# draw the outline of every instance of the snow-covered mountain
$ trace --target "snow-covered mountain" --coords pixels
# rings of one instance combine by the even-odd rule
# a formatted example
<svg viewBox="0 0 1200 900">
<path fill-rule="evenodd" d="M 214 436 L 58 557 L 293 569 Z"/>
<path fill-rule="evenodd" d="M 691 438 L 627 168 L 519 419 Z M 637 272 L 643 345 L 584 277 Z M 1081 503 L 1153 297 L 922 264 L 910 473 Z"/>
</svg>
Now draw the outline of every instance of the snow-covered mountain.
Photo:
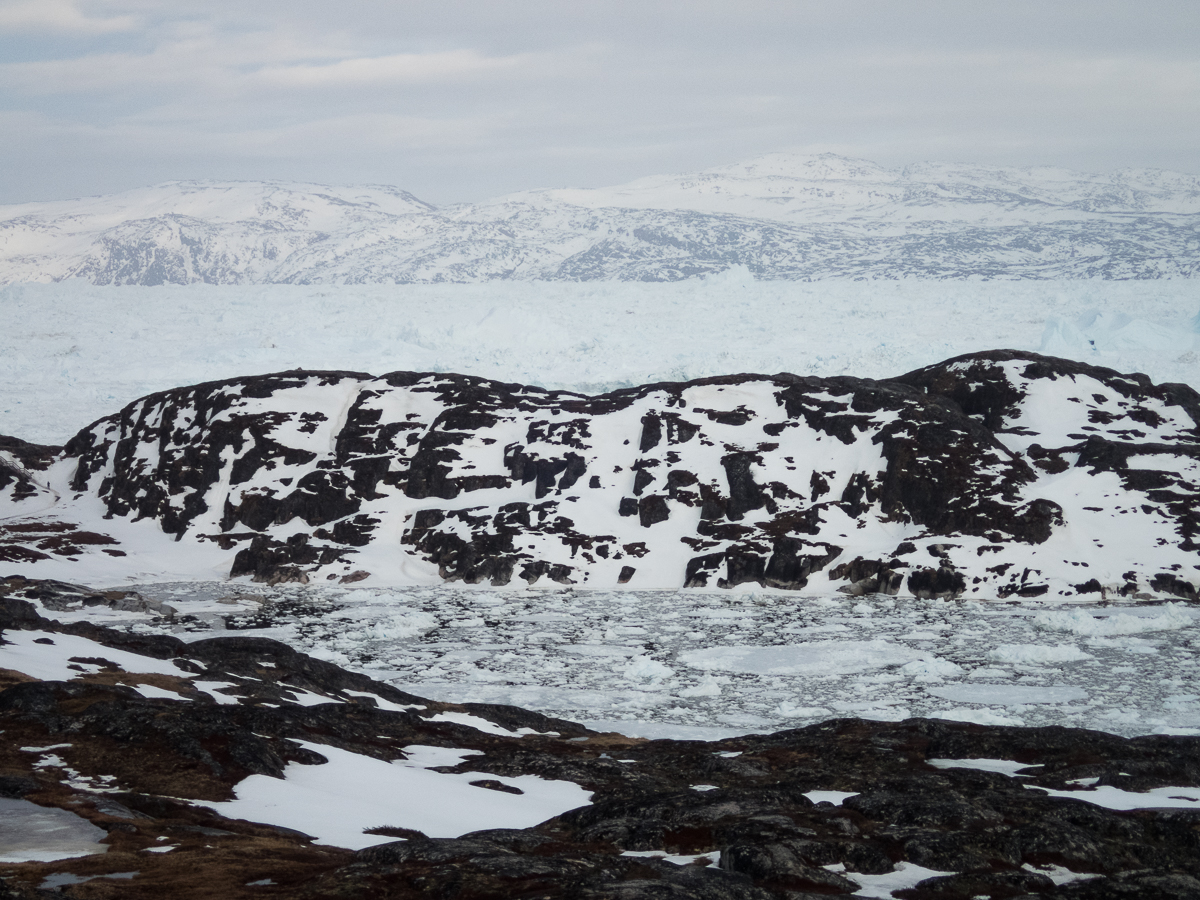
<svg viewBox="0 0 1200 900">
<path fill-rule="evenodd" d="M 295 372 L 217 382 L 150 395 L 84 429 L 60 451 L 5 439 L 0 445 L 0 558 L 44 577 L 115 580 L 140 574 L 204 579 L 249 576 L 261 581 L 364 580 L 377 584 L 572 584 L 595 589 L 759 586 L 819 594 L 835 591 L 982 598 L 1127 594 L 1197 599 L 1196 553 L 1200 524 L 1200 395 L 1186 385 L 1154 385 L 1148 378 L 1034 354 L 995 351 L 961 357 L 890 380 L 744 375 L 645 386 L 591 397 L 456 375 Z"/>
<path fill-rule="evenodd" d="M 377 186 L 338 188 L 306 184 L 177 182 L 106 197 L 0 207 L 0 283 L 83 278 L 96 284 L 419 283 L 506 280 L 677 280 L 745 265 L 759 278 L 808 280 L 832 277 L 905 278 L 1154 278 L 1200 273 L 1200 177 L 1145 169 L 1098 175 L 1056 169 L 924 164 L 897 170 L 834 155 L 773 154 L 743 163 L 686 175 L 648 177 L 614 188 L 529 191 L 480 203 L 436 208 L 398 189 Z"/>
<path fill-rule="evenodd" d="M 385 228 L 410 215 L 430 212 L 434 208 L 398 188 L 370 186 L 343 187 L 265 182 L 175 182 L 118 194 L 80 200 L 25 204 L 0 208 L 0 256 L 6 281 L 53 281 L 68 277 L 84 278 L 96 284 L 225 283 L 267 283 L 275 280 L 282 262 L 335 235 L 347 235 Z"/>
<path fill-rule="evenodd" d="M 827 154 L 813 156 L 775 153 L 742 163 L 689 174 L 646 177 L 622 186 L 590 190 L 553 190 L 526 192 L 494 202 L 564 204 L 589 208 L 672 209 L 803 224 L 853 223 L 892 226 L 900 232 L 908 223 L 923 222 L 1008 226 L 1073 219 L 1105 214 L 1200 214 L 1200 177 L 1154 170 L 1126 170 L 1104 176 L 1048 167 L 1026 169 L 929 163 L 891 170 L 868 161 Z"/>
</svg>

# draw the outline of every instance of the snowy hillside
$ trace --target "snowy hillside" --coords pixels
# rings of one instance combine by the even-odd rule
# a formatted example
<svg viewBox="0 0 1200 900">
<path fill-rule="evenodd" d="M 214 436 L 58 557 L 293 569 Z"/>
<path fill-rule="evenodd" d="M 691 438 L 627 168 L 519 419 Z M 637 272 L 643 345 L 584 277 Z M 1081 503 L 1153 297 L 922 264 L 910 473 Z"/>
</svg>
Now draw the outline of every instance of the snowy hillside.
<svg viewBox="0 0 1200 900">
<path fill-rule="evenodd" d="M 6 439 L 0 471 L 0 557 L 38 576 L 83 580 L 249 577 L 270 583 L 318 579 L 391 585 L 432 585 L 450 581 L 499 586 L 564 584 L 597 589 L 733 588 L 745 584 L 817 595 L 833 591 L 943 597 L 1129 596 L 1197 598 L 1196 540 L 1200 532 L 1200 395 L 1191 388 L 1036 354 L 996 351 L 958 358 L 889 380 L 742 375 L 645 386 L 591 397 L 455 375 L 295 372 L 217 382 L 150 395 L 83 430 L 61 451 Z"/>
<path fill-rule="evenodd" d="M 928 163 L 892 170 L 867 161 L 826 154 L 814 156 L 774 153 L 742 163 L 684 175 L 650 176 L 622 186 L 592 190 L 553 190 L 526 192 L 496 201 L 563 204 L 589 208 L 676 209 L 793 223 L 824 224 L 835 223 L 889 225 L 899 230 L 914 222 L 1015 226 L 1113 214 L 1200 214 L 1200 177 L 1153 170 L 1126 170 L 1104 176 L 1046 167 L 1029 169 Z"/>
<path fill-rule="evenodd" d="M 283 260 L 332 234 L 346 234 L 383 227 L 401 217 L 433 209 L 408 193 L 393 188 L 370 186 L 339 188 L 308 184 L 229 182 L 174 182 L 111 196 L 11 206 L 0 209 L 0 254 L 4 255 L 5 281 L 45 281 L 77 276 L 97 284 L 226 283 L 270 281 Z"/>
<path fill-rule="evenodd" d="M 842 276 L 873 278 L 1153 278 L 1196 275 L 1200 268 L 1200 177 L 1141 169 L 1100 176 L 1063 170 L 927 164 L 896 170 L 839 156 L 774 155 L 689 175 L 657 176 L 606 189 L 529 191 L 485 202 L 436 209 L 394 188 L 265 183 L 171 183 L 112 196 L 0 207 L 0 283 L 82 278 L 95 284 L 325 284 L 474 282 L 500 280 L 672 281 L 746 265 L 758 278 L 808 280 Z"/>
</svg>

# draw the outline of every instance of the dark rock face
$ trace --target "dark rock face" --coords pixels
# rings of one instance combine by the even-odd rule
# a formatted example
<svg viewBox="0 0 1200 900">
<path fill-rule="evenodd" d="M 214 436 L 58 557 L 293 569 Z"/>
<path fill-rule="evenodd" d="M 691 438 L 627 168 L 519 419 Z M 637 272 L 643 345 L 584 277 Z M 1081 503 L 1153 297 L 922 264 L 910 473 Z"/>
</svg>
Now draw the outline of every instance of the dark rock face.
<svg viewBox="0 0 1200 900">
<path fill-rule="evenodd" d="M 74 560 L 84 553 L 99 552 L 115 557 L 126 556 L 125 551 L 116 549 L 120 542 L 108 534 L 85 530 L 77 524 L 67 521 L 45 520 L 40 518 L 20 521 L 10 521 L 0 526 L 0 560 L 13 563 L 32 563 L 52 558 L 56 556 Z M 50 492 L 42 491 L 43 499 L 52 500 L 44 496 Z M 38 497 L 36 493 L 27 497 Z"/>
<path fill-rule="evenodd" d="M 829 574 L 835 579 L 844 579 L 850 583 L 838 589 L 853 596 L 878 593 L 893 595 L 898 593 L 903 582 L 903 574 L 900 570 L 906 568 L 906 564 L 897 559 L 885 561 L 857 557 L 851 562 L 843 563 L 833 568 Z M 910 591 L 912 579 L 916 574 L 910 577 Z"/>
<path fill-rule="evenodd" d="M 1200 787 L 1200 738 L 1161 736 L 1127 739 L 1082 729 L 990 727 L 921 719 L 890 723 L 845 719 L 791 731 L 711 742 L 629 739 L 511 707 L 430 702 L 260 638 L 221 638 L 185 643 L 171 637 L 128 634 L 89 624 L 64 625 L 39 617 L 23 595 L 70 593 L 71 586 L 9 578 L 0 582 L 0 639 L 35 630 L 48 653 L 70 634 L 96 642 L 98 656 L 70 682 L 48 682 L 0 669 L 0 795 L 70 810 L 108 831 L 108 854 L 50 863 L 0 864 L 0 883 L 12 898 L 40 897 L 37 887 L 52 872 L 102 879 L 105 873 L 137 871 L 112 894 L 103 881 L 65 885 L 55 897 L 187 898 L 267 896 L 306 898 L 688 898 L 695 900 L 790 900 L 853 895 L 874 876 L 897 876 L 910 864 L 934 871 L 894 894 L 904 900 L 1187 898 L 1200 897 L 1200 811 L 1191 809 L 1110 810 L 1089 801 L 1105 786 L 1137 793 L 1163 787 Z M 381 843 L 356 852 L 320 845 L 287 828 L 227 818 L 202 804 L 225 800 L 247 776 L 286 777 L 296 767 L 325 766 L 334 749 L 382 760 L 402 759 L 413 744 L 474 752 L 461 764 L 433 771 L 486 773 L 471 782 L 478 791 L 518 790 L 502 780 L 524 774 L 574 782 L 593 793 L 590 803 L 530 828 L 477 831 L 432 839 L 410 828 L 373 822 Z M 107 661 L 118 652 L 178 668 L 178 676 L 140 674 L 137 663 Z M 1004 759 L 1025 765 L 1012 776 L 970 767 L 979 759 Z M 498 734 L 439 718 L 445 712 L 467 713 L 489 723 Z M 51 747 L 61 760 L 44 764 L 24 747 Z M 844 792 L 841 804 L 811 799 L 814 790 Z M 226 683 L 224 703 L 198 689 Z M 646 854 L 650 850 L 697 863 L 682 865 Z M 320 695 L 325 702 L 299 701 L 298 692 Z M 152 700 L 136 690 L 148 684 L 158 689 Z M 174 850 L 147 854 L 166 839 Z"/>
<path fill-rule="evenodd" d="M 362 570 L 391 582 L 439 579 L 496 585 L 547 582 L 602 588 L 732 587 L 747 584 L 791 590 L 903 593 L 921 597 L 1070 595 L 1093 581 L 1101 591 L 1194 599 L 1200 579 L 1200 395 L 1189 388 L 1034 354 L 999 351 L 966 356 L 886 381 L 742 375 L 648 386 L 591 397 L 451 375 L 293 372 L 205 384 L 152 395 L 80 432 L 60 454 L 22 444 L 21 459 L 66 461 L 43 488 L 8 467 L 12 490 L 34 491 L 45 508 L 36 520 L 9 517 L 0 536 L 0 558 L 22 563 L 89 552 L 124 553 L 116 525 L 79 520 L 74 498 L 98 497 L 112 522 L 155 521 L 166 535 L 206 550 L 233 575 L 274 582 L 340 578 Z M 1105 548 L 1099 535 L 1120 515 L 1123 546 Z M 919 562 L 899 547 L 927 548 L 933 559 Z M 56 546 L 46 527 L 76 529 Z"/>
<path fill-rule="evenodd" d="M 0 465 L 38 472 L 46 470 L 57 457 L 62 448 L 56 446 L 36 445 L 8 436 L 0 436 Z"/>
<path fill-rule="evenodd" d="M 59 454 L 63 448 L 31 444 L 13 437 L 0 435 L 0 501 L 19 510 L 32 512 L 51 503 L 54 495 L 38 480 L 38 475 L 46 470 Z M 0 558 L 3 558 L 2 537 L 0 532 Z"/>
<path fill-rule="evenodd" d="M 84 586 L 48 580 L 29 580 L 17 575 L 0 580 L 0 597 L 13 597 L 9 604 L 19 603 L 19 608 L 23 609 L 28 606 L 28 616 L 36 619 L 35 606 L 24 601 L 36 601 L 46 610 L 54 612 L 77 611 L 90 607 L 106 607 L 113 610 L 133 612 L 147 612 L 164 616 L 174 615 L 176 609 L 159 601 L 146 598 L 133 591 L 112 590 L 96 591 Z M 16 614 L 17 606 L 11 605 L 0 614 L 0 628 L 9 627 L 7 617 Z"/>
</svg>

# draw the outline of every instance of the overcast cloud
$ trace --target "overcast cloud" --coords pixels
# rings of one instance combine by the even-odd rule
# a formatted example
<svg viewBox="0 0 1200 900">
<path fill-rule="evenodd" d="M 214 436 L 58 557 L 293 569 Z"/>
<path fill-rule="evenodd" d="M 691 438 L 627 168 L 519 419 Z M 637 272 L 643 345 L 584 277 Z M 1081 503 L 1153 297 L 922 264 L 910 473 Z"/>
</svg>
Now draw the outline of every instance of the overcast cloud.
<svg viewBox="0 0 1200 900">
<path fill-rule="evenodd" d="M 892 165 L 928 160 L 1063 166 L 1096 171 L 1146 166 L 1200 173 L 1200 1 L 1010 0 L 851 0 L 768 2 L 460 0 L 254 0 L 195 0 L 186 4 L 146 0 L 0 0 L 0 203 L 98 194 L 173 179 L 218 178 L 394 183 L 434 203 L 478 200 L 524 188 L 614 184 L 647 174 L 696 170 L 782 149 L 840 152 Z"/>
</svg>

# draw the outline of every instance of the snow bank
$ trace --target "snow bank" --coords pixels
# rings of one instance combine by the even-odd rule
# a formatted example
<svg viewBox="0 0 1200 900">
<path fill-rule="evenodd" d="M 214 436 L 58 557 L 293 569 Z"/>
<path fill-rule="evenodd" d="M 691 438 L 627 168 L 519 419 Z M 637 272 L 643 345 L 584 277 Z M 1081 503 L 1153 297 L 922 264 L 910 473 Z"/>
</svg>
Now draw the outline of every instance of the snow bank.
<svg viewBox="0 0 1200 900">
<path fill-rule="evenodd" d="M 967 768 L 1003 774 L 1012 777 L 1022 770 L 1031 767 L 1027 764 L 1014 761 L 984 758 L 944 759 L 931 758 L 926 760 L 927 764 L 936 768 L 946 769 L 953 768 Z"/>
<path fill-rule="evenodd" d="M 895 891 L 913 888 L 919 883 L 928 879 L 951 874 L 950 872 L 930 869 L 909 862 L 897 862 L 892 871 L 885 874 L 872 875 L 855 872 L 846 874 L 861 886 L 854 896 L 865 898 L 878 898 L 886 900 L 895 896 Z M 824 867 L 840 874 L 846 872 L 842 863 Z"/>
<path fill-rule="evenodd" d="M 1042 788 L 1029 785 L 1029 789 L 1042 791 L 1051 796 L 1085 801 L 1108 809 L 1121 810 L 1178 808 L 1195 810 L 1200 802 L 1200 789 L 1192 787 L 1168 787 L 1151 789 L 1144 792 L 1133 792 L 1106 785 L 1100 786 L 1087 790 L 1067 791 Z"/>
<path fill-rule="evenodd" d="M 499 778 L 479 772 L 447 774 L 430 771 L 417 764 L 429 761 L 418 757 L 391 763 L 325 745 L 300 741 L 303 746 L 327 758 L 325 765 L 288 764 L 282 779 L 254 774 L 236 785 L 236 800 L 207 804 L 223 815 L 291 828 L 314 836 L 319 842 L 356 850 L 395 839 L 390 837 L 364 834 L 365 829 L 387 826 L 419 830 L 431 837 L 455 837 L 473 831 L 494 828 L 526 828 L 589 802 L 591 794 L 571 782 L 551 781 L 530 775 Z M 497 780 L 522 792 L 516 794 L 470 785 L 478 780 Z M 433 765 L 454 765 L 444 759 L 434 759 Z M 365 783 L 371 785 L 371 791 L 360 790 Z"/>
<path fill-rule="evenodd" d="M 0 648 L 0 668 L 10 669 L 40 680 L 51 681 L 68 681 L 83 673 L 96 673 L 104 667 L 101 662 L 72 663 L 73 659 L 101 660 L 114 663 L 129 673 L 170 675 L 182 677 L 188 675 L 170 660 L 160 660 L 106 646 L 80 636 L 38 631 L 13 631 L 5 632 L 4 643 Z"/>
</svg>

